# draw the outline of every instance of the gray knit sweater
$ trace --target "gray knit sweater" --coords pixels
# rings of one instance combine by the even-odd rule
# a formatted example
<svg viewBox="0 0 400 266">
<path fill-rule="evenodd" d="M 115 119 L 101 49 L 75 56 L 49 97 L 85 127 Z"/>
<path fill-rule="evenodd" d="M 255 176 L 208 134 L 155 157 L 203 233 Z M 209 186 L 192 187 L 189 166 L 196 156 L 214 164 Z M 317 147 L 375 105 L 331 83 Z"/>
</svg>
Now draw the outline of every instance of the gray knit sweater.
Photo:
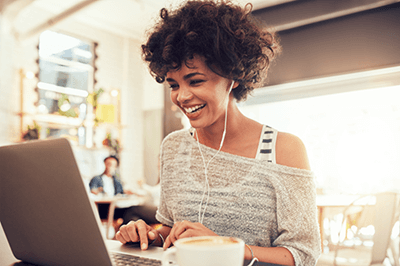
<svg viewBox="0 0 400 266">
<path fill-rule="evenodd" d="M 291 252 L 297 265 L 315 265 L 320 253 L 320 239 L 318 225 L 314 176 L 312 172 L 270 163 L 263 161 L 220 152 L 210 163 L 208 169 L 208 177 L 210 188 L 210 195 L 204 217 L 203 225 L 220 235 L 237 237 L 244 240 L 246 244 L 267 247 L 285 247 Z M 204 164 L 196 141 L 190 134 L 188 130 L 182 130 L 171 133 L 164 139 L 161 149 L 161 193 L 160 204 L 156 217 L 160 222 L 172 227 L 175 222 L 185 220 L 193 222 L 199 222 L 199 209 L 203 194 L 207 189 L 205 185 Z M 200 144 L 201 150 L 207 163 L 214 154 L 216 150 Z M 202 214 L 207 197 L 206 192 L 203 205 Z"/>
</svg>

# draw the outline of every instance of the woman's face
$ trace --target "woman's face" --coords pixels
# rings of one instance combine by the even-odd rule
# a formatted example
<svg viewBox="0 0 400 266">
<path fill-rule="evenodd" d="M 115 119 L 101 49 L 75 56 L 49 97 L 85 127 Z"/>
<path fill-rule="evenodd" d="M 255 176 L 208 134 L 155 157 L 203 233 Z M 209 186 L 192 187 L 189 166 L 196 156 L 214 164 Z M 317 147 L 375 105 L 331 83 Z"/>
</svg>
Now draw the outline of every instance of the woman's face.
<svg viewBox="0 0 400 266">
<path fill-rule="evenodd" d="M 216 74 L 207 67 L 202 57 L 198 56 L 194 56 L 194 58 L 188 61 L 189 69 L 184 62 L 179 70 L 168 72 L 166 80 L 169 83 L 171 90 L 170 96 L 173 103 L 178 106 L 187 117 L 194 128 L 206 128 L 212 126 L 219 121 L 224 121 L 224 116 L 229 98 L 228 92 L 232 81 Z"/>
</svg>

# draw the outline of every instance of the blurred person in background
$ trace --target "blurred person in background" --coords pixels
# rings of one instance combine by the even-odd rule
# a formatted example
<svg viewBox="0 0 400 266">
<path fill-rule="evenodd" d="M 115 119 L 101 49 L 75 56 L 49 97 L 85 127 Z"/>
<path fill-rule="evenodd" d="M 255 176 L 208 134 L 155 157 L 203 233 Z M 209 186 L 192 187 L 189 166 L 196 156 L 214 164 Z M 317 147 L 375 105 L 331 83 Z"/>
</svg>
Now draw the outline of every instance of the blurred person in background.
<svg viewBox="0 0 400 266">
<path fill-rule="evenodd" d="M 132 194 L 132 192 L 128 190 L 124 191 L 123 186 L 120 180 L 117 176 L 117 169 L 119 165 L 119 159 L 115 156 L 111 155 L 104 159 L 105 171 L 100 175 L 94 176 L 89 183 L 90 192 L 94 194 L 94 195 L 112 198 L 117 195 Z M 108 214 L 109 204 L 98 204 L 99 215 L 101 219 L 106 219 Z M 122 218 L 127 208 L 116 208 L 114 214 L 114 219 Z"/>
<path fill-rule="evenodd" d="M 120 181 L 116 176 L 116 172 L 119 165 L 119 159 L 115 156 L 109 156 L 104 159 L 105 171 L 100 175 L 96 176 L 92 178 L 89 184 L 90 192 L 96 195 L 102 194 L 105 196 L 112 197 L 118 194 L 124 194 L 122 183 Z"/>
</svg>

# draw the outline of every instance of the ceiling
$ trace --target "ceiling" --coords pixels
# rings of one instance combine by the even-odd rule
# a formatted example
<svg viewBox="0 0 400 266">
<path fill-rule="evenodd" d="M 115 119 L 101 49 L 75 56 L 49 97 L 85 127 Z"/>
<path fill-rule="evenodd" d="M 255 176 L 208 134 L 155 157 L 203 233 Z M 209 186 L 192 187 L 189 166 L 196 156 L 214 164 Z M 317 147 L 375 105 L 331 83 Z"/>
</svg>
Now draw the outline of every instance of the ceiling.
<svg viewBox="0 0 400 266">
<path fill-rule="evenodd" d="M 182 2 L 182 0 L 65 0 L 61 1 L 47 0 L 13 0 L 7 7 L 8 12 L 12 18 L 14 31 L 17 36 L 21 39 L 29 38 L 57 23 L 63 20 L 72 20 L 122 36 L 133 38 L 140 38 L 148 26 L 152 24 L 153 19 L 158 17 L 159 11 L 162 7 L 174 6 Z M 289 2 L 295 0 L 233 0 L 242 5 L 251 2 L 254 10 Z"/>
</svg>

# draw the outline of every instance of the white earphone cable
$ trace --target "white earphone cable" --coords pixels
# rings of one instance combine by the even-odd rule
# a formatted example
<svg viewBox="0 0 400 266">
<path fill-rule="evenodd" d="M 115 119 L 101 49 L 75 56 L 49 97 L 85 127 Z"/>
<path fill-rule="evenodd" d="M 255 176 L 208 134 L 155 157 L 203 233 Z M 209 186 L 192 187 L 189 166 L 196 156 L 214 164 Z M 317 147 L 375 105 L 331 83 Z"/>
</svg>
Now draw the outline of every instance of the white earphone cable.
<svg viewBox="0 0 400 266">
<path fill-rule="evenodd" d="M 226 106 L 225 114 L 224 129 L 221 140 L 219 149 L 218 150 L 214 155 L 208 162 L 207 165 L 205 159 L 200 146 L 197 131 L 195 132 L 198 146 L 204 165 L 205 171 L 205 183 L 203 195 L 201 201 L 199 208 L 199 221 L 202 225 L 204 223 L 203 222 L 210 195 L 210 188 L 208 178 L 208 174 L 207 170 L 210 163 L 216 156 L 221 150 L 223 145 L 226 133 L 227 119 L 227 113 L 229 102 L 229 98 L 228 100 L 227 107 Z M 204 209 L 202 215 L 201 212 L 204 198 L 205 196 L 206 190 L 207 188 L 207 199 L 205 203 Z M 228 99 L 229 97 L 229 95 L 232 90 L 234 84 L 233 80 L 228 93 Z"/>
</svg>

